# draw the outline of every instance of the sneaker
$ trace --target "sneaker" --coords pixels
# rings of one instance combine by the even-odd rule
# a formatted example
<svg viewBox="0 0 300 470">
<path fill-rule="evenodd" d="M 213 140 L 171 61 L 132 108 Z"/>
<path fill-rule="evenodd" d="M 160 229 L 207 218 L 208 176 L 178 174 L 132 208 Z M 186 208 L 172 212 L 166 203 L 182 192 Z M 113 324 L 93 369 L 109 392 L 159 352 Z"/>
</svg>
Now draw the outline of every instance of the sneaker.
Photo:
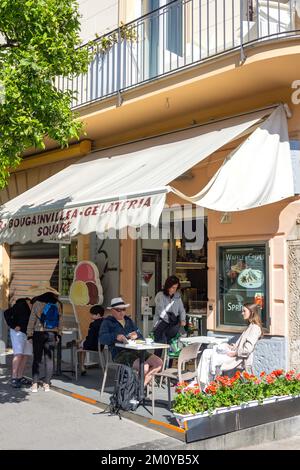
<svg viewBox="0 0 300 470">
<path fill-rule="evenodd" d="M 29 386 L 32 385 L 32 380 L 27 379 L 26 377 L 22 377 L 20 380 L 19 378 L 21 385 L 25 386 Z"/>
<path fill-rule="evenodd" d="M 38 391 L 38 385 L 39 384 L 35 383 L 33 384 L 32 384 L 31 388 L 31 392 L 33 393 L 37 393 Z"/>
<path fill-rule="evenodd" d="M 134 411 L 137 409 L 140 403 L 139 401 L 135 399 L 131 399 L 129 402 L 131 406 L 131 410 Z"/>
<path fill-rule="evenodd" d="M 14 378 L 12 379 L 11 380 L 11 386 L 14 388 L 21 388 L 21 386 L 20 379 Z"/>
<path fill-rule="evenodd" d="M 49 384 L 45 384 L 44 382 L 43 386 L 44 392 L 49 392 L 50 390 L 50 385 Z"/>
</svg>

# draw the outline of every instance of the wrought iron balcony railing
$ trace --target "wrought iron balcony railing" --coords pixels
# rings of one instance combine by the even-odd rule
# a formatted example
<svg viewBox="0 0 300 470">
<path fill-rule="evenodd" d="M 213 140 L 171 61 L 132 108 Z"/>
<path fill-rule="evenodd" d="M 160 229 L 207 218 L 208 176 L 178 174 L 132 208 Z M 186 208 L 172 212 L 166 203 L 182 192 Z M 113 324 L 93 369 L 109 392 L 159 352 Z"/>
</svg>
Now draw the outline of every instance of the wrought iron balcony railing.
<svg viewBox="0 0 300 470">
<path fill-rule="evenodd" d="M 300 0 L 175 0 L 160 8 L 104 36 L 98 38 L 89 46 L 93 54 L 93 59 L 86 74 L 72 79 L 58 79 L 57 84 L 60 89 L 71 89 L 77 92 L 72 107 L 77 108 L 121 92 L 166 75 L 197 64 L 224 53 L 240 49 L 242 62 L 244 58 L 244 47 L 252 43 L 300 35 Z"/>
</svg>

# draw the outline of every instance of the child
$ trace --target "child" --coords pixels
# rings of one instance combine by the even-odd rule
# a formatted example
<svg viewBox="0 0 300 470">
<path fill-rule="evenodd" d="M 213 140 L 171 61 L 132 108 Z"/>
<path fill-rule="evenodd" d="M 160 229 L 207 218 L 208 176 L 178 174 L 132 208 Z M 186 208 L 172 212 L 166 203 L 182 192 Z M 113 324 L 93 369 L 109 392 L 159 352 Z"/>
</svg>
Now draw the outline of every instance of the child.
<svg viewBox="0 0 300 470">
<path fill-rule="evenodd" d="M 100 327 L 102 322 L 105 310 L 101 305 L 95 305 L 91 307 L 90 311 L 92 322 L 90 323 L 88 333 L 85 339 L 80 343 L 79 348 L 82 349 L 82 353 L 80 355 L 81 375 L 86 375 L 86 369 L 84 368 L 85 352 L 83 351 L 98 351 L 98 340 Z"/>
</svg>

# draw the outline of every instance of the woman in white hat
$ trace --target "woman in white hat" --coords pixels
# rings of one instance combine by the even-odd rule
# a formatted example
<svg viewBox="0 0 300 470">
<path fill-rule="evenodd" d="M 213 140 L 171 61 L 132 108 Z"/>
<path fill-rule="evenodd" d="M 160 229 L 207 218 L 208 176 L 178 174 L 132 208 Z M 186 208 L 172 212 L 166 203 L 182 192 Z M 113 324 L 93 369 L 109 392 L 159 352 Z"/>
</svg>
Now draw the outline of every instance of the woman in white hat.
<svg viewBox="0 0 300 470">
<path fill-rule="evenodd" d="M 50 383 L 53 373 L 53 356 L 56 343 L 58 343 L 61 332 L 61 327 L 62 309 L 61 304 L 58 299 L 59 292 L 51 287 L 49 283 L 42 282 L 31 287 L 28 294 L 32 296 L 32 309 L 27 329 L 28 339 L 32 339 L 33 349 L 33 361 L 32 370 L 33 384 L 31 390 L 33 392 L 38 392 L 38 385 L 40 366 L 44 356 L 45 360 L 45 378 L 43 386 L 45 392 L 50 391 Z"/>
</svg>

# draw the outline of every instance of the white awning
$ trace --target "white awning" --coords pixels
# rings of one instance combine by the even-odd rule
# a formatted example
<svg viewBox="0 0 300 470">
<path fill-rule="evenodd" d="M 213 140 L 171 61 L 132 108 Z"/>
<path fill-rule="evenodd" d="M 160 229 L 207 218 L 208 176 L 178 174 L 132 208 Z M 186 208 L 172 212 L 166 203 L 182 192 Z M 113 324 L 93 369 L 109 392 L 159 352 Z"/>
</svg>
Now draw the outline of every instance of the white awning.
<svg viewBox="0 0 300 470">
<path fill-rule="evenodd" d="M 119 229 L 128 226 L 138 227 L 147 223 L 157 225 L 164 206 L 166 194 L 173 189 L 168 184 L 229 142 L 235 139 L 271 113 L 273 109 L 269 109 L 227 119 L 195 128 L 109 149 L 92 154 L 65 169 L 5 204 L 0 210 L 0 242 L 12 244 L 18 242 L 36 241 L 53 238 L 58 239 L 93 232 L 101 233 L 110 228 Z"/>
<path fill-rule="evenodd" d="M 210 209 L 223 212 L 241 211 L 262 206 L 294 196 L 294 182 L 286 113 L 283 106 L 279 106 L 266 121 L 260 124 L 257 128 L 245 141 L 241 146 L 225 159 L 224 163 L 202 191 L 190 198 L 176 191 L 180 196 L 197 205 Z"/>
</svg>

